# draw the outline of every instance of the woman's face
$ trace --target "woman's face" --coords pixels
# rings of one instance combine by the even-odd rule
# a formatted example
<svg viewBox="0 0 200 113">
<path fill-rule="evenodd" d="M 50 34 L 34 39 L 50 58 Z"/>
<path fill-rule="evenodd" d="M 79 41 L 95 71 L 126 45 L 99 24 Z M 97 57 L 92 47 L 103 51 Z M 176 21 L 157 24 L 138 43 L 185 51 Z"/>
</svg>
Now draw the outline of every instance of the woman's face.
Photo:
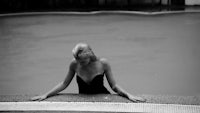
<svg viewBox="0 0 200 113">
<path fill-rule="evenodd" d="M 88 57 L 84 57 L 86 58 L 79 58 L 78 61 L 80 64 L 84 66 L 90 63 L 90 58 Z"/>
<path fill-rule="evenodd" d="M 82 65 L 86 65 L 90 63 L 91 59 L 90 60 L 91 52 L 92 51 L 86 50 L 83 51 L 78 54 L 78 59 L 77 59 L 80 64 Z"/>
</svg>

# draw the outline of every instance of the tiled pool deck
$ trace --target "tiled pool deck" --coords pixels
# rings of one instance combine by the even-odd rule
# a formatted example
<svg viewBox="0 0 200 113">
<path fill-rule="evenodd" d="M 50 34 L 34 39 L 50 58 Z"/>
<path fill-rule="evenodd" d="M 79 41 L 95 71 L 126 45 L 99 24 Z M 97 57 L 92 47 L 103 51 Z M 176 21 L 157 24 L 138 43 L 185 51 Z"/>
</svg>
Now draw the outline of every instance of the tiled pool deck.
<svg viewBox="0 0 200 113">
<path fill-rule="evenodd" d="M 124 98 L 117 95 L 89 95 L 67 94 L 61 94 L 47 99 L 41 102 L 34 102 L 29 100 L 33 95 L 9 95 L 5 96 L 1 95 L 0 98 L 0 111 L 3 112 L 9 111 L 10 112 L 31 112 L 35 111 L 40 112 L 50 112 L 54 111 L 59 112 L 65 112 L 69 111 L 74 112 L 135 112 L 142 112 L 163 113 L 167 112 L 174 113 L 196 113 L 200 112 L 200 97 L 198 96 L 189 96 L 185 97 L 175 96 L 163 96 L 159 95 L 155 96 L 149 95 L 140 95 L 148 100 L 144 103 L 134 103 Z"/>
</svg>

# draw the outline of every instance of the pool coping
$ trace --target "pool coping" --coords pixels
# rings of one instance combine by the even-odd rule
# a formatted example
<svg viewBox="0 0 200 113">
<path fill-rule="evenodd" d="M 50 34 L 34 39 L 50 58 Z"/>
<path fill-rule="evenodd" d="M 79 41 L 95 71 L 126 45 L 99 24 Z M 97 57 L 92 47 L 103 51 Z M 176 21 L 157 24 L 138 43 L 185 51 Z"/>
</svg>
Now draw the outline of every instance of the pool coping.
<svg viewBox="0 0 200 113">
<path fill-rule="evenodd" d="M 136 103 L 129 100 L 116 94 L 102 94 L 92 95 L 76 94 L 60 93 L 47 99 L 42 101 L 33 101 L 29 100 L 33 97 L 37 95 L 0 95 L 0 111 L 7 112 L 7 111 L 12 112 L 28 112 L 32 111 L 33 112 L 37 111 L 46 112 L 50 112 L 54 111 L 61 112 L 65 111 L 80 112 L 133 112 L 138 112 L 142 113 L 146 112 L 157 113 L 196 113 L 200 112 L 200 96 L 187 96 L 153 95 L 133 95 L 135 96 L 139 96 L 144 98 L 148 100 L 147 101 L 143 103 Z"/>
<path fill-rule="evenodd" d="M 81 111 L 100 112 L 132 112 L 159 113 L 199 113 L 200 111 L 200 106 L 194 105 L 186 105 L 166 104 L 161 104 L 141 103 L 117 103 L 97 102 L 0 102 L 0 111 Z"/>
</svg>

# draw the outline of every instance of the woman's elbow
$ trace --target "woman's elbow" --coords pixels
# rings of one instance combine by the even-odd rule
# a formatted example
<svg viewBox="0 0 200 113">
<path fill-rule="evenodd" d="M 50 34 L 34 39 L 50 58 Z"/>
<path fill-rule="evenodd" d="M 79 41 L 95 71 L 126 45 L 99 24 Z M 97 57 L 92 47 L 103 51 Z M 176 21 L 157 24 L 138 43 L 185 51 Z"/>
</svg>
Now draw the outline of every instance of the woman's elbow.
<svg viewBox="0 0 200 113">
<path fill-rule="evenodd" d="M 65 89 L 67 86 L 68 85 L 64 82 L 61 82 L 60 85 L 62 89 Z"/>
<path fill-rule="evenodd" d="M 122 93 L 121 88 L 116 84 L 112 86 L 112 90 L 117 93 L 121 95 Z"/>
<path fill-rule="evenodd" d="M 117 85 L 115 84 L 113 85 L 111 85 L 111 89 L 116 92 L 117 90 Z"/>
</svg>

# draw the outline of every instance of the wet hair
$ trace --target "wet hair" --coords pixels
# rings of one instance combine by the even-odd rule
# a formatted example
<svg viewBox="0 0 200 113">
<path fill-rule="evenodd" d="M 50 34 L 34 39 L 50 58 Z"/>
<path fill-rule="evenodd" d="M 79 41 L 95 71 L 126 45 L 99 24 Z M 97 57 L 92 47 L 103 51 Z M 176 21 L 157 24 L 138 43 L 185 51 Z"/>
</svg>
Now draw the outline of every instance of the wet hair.
<svg viewBox="0 0 200 113">
<path fill-rule="evenodd" d="M 93 61 L 96 61 L 97 59 L 96 55 L 94 53 L 89 45 L 85 43 L 80 43 L 76 44 L 77 45 L 73 48 L 72 52 L 75 59 L 78 60 L 82 58 L 90 58 L 92 62 Z"/>
</svg>

